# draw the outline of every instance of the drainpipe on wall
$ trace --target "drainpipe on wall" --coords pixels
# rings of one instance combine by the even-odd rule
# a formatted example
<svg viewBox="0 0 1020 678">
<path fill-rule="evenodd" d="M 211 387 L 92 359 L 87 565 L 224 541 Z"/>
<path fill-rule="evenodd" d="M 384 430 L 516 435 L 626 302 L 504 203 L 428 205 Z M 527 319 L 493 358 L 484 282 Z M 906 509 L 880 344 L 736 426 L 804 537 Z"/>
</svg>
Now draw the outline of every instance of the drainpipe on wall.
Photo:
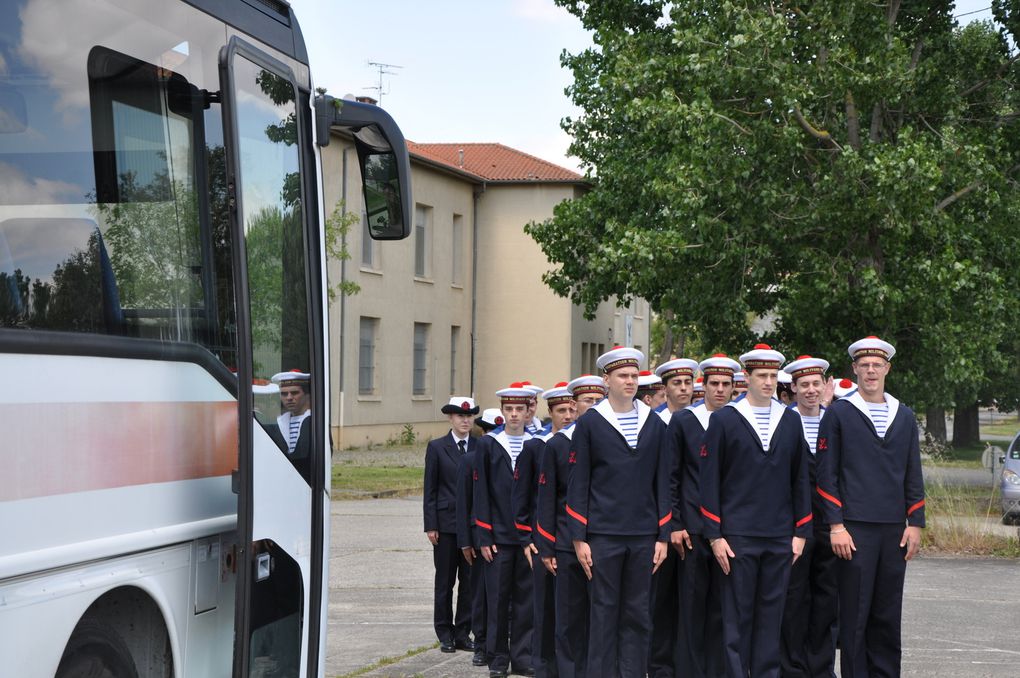
<svg viewBox="0 0 1020 678">
<path fill-rule="evenodd" d="M 483 181 L 480 187 L 476 187 L 473 192 L 472 239 L 472 269 L 471 300 L 471 328 L 470 339 L 471 343 L 470 358 L 470 390 L 472 398 L 476 398 L 476 370 L 477 294 L 478 284 L 477 280 L 478 266 L 478 205 L 481 198 L 486 193 L 486 182 Z"/>
<path fill-rule="evenodd" d="M 340 325 L 339 360 L 339 417 L 338 425 L 341 448 L 343 447 L 343 435 L 345 404 L 345 347 L 347 338 L 346 327 L 346 295 L 341 292 L 340 299 Z M 342 154 L 341 189 L 342 212 L 345 217 L 347 212 L 348 147 L 343 147 Z M 346 280 L 346 258 L 341 263 L 341 291 Z M 342 247 L 346 251 L 347 237 L 345 232 L 342 237 Z"/>
</svg>

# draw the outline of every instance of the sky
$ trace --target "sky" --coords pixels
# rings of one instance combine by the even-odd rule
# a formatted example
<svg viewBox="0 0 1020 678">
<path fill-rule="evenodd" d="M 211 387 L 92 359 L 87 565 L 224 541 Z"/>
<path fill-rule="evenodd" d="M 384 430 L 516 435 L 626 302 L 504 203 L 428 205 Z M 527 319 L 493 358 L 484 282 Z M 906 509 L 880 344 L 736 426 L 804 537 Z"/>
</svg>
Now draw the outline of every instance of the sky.
<svg viewBox="0 0 1020 678">
<path fill-rule="evenodd" d="M 561 119 L 579 113 L 563 91 L 571 82 L 570 72 L 559 65 L 562 50 L 577 54 L 593 43 L 577 18 L 546 0 L 290 0 L 300 23 L 309 53 L 313 82 L 335 96 L 349 94 L 377 97 L 378 70 L 367 62 L 394 64 L 393 74 L 384 75 L 381 105 L 394 117 L 407 139 L 421 143 L 498 142 L 576 171 L 578 162 L 566 154 L 571 138 L 559 128 Z M 990 18 L 990 0 L 957 0 L 956 13 L 961 23 Z"/>
</svg>

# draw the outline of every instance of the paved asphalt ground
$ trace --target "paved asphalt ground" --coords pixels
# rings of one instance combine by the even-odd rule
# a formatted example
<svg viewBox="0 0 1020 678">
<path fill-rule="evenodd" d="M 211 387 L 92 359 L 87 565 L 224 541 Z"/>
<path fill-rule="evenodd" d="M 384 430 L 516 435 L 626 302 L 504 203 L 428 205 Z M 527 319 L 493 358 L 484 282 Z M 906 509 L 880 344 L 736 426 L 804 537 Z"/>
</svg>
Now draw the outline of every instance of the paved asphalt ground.
<svg viewBox="0 0 1020 678">
<path fill-rule="evenodd" d="M 421 497 L 334 502 L 330 575 L 329 629 L 326 676 L 340 676 L 436 642 L 432 626 L 432 575 L 431 549 L 421 529 Z M 904 616 L 903 675 L 934 677 L 1015 677 L 1020 675 L 1020 561 L 960 558 L 926 558 L 922 556 L 908 566 Z M 363 674 L 372 677 L 403 676 L 485 678 L 487 671 L 470 665 L 470 653 L 443 654 L 435 648 Z"/>
</svg>

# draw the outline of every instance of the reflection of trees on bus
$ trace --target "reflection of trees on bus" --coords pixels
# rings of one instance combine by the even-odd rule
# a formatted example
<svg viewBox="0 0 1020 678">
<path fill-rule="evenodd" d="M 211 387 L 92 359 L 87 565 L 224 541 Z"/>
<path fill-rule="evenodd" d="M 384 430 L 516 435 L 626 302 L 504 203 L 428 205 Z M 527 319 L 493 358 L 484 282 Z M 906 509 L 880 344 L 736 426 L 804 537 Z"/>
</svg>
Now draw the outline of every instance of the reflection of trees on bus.
<svg viewBox="0 0 1020 678">
<path fill-rule="evenodd" d="M 94 231 L 83 248 L 76 250 L 54 268 L 51 281 L 46 282 L 39 278 L 32 280 L 19 269 L 12 272 L 0 272 L 0 323 L 4 327 L 14 327 L 82 332 L 105 332 L 100 246 L 100 235 Z"/>
</svg>

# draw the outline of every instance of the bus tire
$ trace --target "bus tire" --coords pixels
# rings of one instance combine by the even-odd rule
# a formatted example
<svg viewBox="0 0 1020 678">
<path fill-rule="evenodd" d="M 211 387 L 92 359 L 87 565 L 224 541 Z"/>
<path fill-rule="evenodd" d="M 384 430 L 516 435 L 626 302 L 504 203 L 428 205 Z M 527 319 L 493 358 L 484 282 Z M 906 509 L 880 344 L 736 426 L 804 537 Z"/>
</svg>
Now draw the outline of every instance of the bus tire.
<svg viewBox="0 0 1020 678">
<path fill-rule="evenodd" d="M 130 651 L 119 634 L 100 624 L 87 619 L 81 621 L 75 629 L 65 649 L 54 678 L 138 678 L 137 670 Z"/>
</svg>

